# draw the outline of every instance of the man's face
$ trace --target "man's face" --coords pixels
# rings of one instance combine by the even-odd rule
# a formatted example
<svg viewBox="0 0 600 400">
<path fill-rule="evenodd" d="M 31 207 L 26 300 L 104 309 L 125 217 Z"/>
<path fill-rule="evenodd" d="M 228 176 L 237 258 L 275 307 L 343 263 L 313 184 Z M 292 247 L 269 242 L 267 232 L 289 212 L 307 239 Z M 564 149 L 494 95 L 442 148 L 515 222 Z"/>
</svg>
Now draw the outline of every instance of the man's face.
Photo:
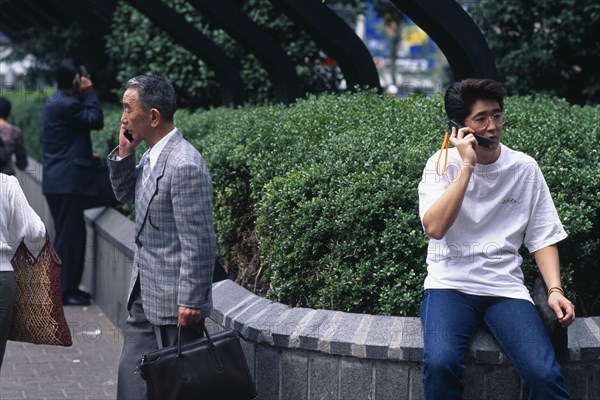
<svg viewBox="0 0 600 400">
<path fill-rule="evenodd" d="M 130 132 L 134 139 L 142 140 L 146 139 L 151 122 L 151 114 L 149 110 L 143 110 L 139 103 L 139 98 L 137 90 L 127 89 L 124 94 L 122 99 L 123 111 L 121 119 L 121 124 Z"/>
<path fill-rule="evenodd" d="M 497 101 L 489 100 L 477 100 L 473 106 L 470 113 L 465 120 L 465 125 L 473 129 L 479 135 L 486 137 L 492 141 L 491 147 L 489 149 L 478 146 L 478 149 L 483 152 L 498 151 L 500 142 L 502 135 L 502 121 L 502 111 Z"/>
</svg>

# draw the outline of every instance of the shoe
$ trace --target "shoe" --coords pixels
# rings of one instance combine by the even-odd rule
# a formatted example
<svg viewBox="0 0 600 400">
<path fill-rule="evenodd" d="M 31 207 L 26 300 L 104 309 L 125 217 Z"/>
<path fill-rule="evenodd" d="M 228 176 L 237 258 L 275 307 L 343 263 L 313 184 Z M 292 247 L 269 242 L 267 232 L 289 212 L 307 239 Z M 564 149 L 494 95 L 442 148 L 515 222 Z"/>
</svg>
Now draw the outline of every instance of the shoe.
<svg viewBox="0 0 600 400">
<path fill-rule="evenodd" d="M 82 306 L 89 305 L 91 304 L 90 300 L 81 296 L 74 295 L 71 295 L 67 296 L 63 296 L 63 305 L 68 306 Z"/>
<path fill-rule="evenodd" d="M 92 298 L 92 294 L 89 293 L 79 289 L 77 289 L 75 293 L 75 296 L 84 298 L 89 300 L 90 299 Z"/>
</svg>

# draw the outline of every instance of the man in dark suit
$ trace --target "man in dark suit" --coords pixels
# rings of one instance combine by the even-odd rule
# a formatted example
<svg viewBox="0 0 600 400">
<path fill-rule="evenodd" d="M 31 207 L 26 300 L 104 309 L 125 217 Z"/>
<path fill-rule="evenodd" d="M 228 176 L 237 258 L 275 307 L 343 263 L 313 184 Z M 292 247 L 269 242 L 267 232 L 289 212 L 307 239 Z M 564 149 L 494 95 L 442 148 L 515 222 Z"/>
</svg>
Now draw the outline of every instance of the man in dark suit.
<svg viewBox="0 0 600 400">
<path fill-rule="evenodd" d="M 124 343 L 119 365 L 117 399 L 130 400 L 147 398 L 146 384 L 135 371 L 143 353 L 174 344 L 180 325 L 182 342 L 202 336 L 199 322 L 210 313 L 212 306 L 212 281 L 215 262 L 216 242 L 212 217 L 213 199 L 211 176 L 201 155 L 183 136 L 175 126 L 173 118 L 176 108 L 176 96 L 172 84 L 167 78 L 156 76 L 139 76 L 128 80 L 123 98 L 123 110 L 118 148 L 108 155 L 108 164 L 112 183 L 117 199 L 125 203 L 135 203 L 136 210 L 135 237 L 136 247 L 127 303 L 129 316 L 124 331 Z M 136 166 L 135 149 L 142 140 L 150 147 Z"/>
<path fill-rule="evenodd" d="M 63 262 L 62 275 L 63 305 L 82 305 L 89 304 L 90 295 L 80 290 L 79 286 L 83 272 L 86 241 L 86 230 L 84 218 L 84 209 L 89 207 L 99 194 L 97 182 L 98 168 L 98 158 L 93 155 L 90 130 L 103 129 L 103 114 L 99 100 L 84 66 L 70 58 L 62 61 L 56 70 L 57 90 L 45 103 L 43 117 L 42 147 L 43 153 L 43 179 L 42 188 L 54 220 L 56 234 L 54 244 L 58 254 Z"/>
</svg>

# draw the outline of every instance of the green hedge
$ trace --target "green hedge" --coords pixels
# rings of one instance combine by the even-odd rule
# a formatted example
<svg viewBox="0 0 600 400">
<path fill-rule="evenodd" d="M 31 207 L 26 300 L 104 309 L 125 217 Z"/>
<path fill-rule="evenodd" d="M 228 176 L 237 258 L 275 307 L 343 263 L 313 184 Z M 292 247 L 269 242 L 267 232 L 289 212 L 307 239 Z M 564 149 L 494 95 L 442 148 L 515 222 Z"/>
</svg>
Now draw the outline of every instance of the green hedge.
<svg viewBox="0 0 600 400">
<path fill-rule="evenodd" d="M 203 154 L 213 175 L 215 194 L 215 216 L 219 245 L 219 256 L 239 282 L 273 299 L 290 305 L 396 315 L 417 315 L 424 276 L 427 240 L 419 222 L 417 187 L 425 161 L 438 148 L 445 119 L 441 97 L 413 97 L 401 100 L 363 92 L 340 96 L 325 95 L 300 101 L 290 107 L 272 106 L 222 109 L 193 113 L 181 111 L 176 114 L 176 124 Z M 557 98 L 509 97 L 506 102 L 507 123 L 504 130 L 504 143 L 537 159 L 546 177 L 562 220 L 570 236 L 560 244 L 563 279 L 570 297 L 577 303 L 579 315 L 600 315 L 600 301 L 598 297 L 600 246 L 600 173 L 598 147 L 600 132 L 600 108 L 572 106 Z M 106 154 L 118 129 L 120 110 L 107 108 L 105 128 L 94 135 L 95 151 Z M 523 268 L 529 284 L 536 274 L 531 257 L 523 251 L 526 260 Z"/>
<path fill-rule="evenodd" d="M 38 160 L 42 159 L 41 142 L 42 120 L 44 103 L 47 99 L 56 89 L 50 87 L 40 90 L 7 90 L 2 92 L 2 95 L 11 101 L 12 107 L 11 115 L 9 117 L 9 122 L 19 127 L 23 134 L 28 155 Z M 117 139 L 113 133 L 118 131 L 120 124 L 120 113 L 121 107 L 114 104 L 103 104 L 103 111 L 105 115 L 105 128 L 101 131 L 95 132 L 92 136 L 93 148 L 95 152 L 101 155 L 106 155 L 108 149 L 114 148 L 117 144 Z"/>
<path fill-rule="evenodd" d="M 417 187 L 425 161 L 438 147 L 445 118 L 441 98 L 416 97 L 399 100 L 368 93 L 311 98 L 289 107 L 266 107 L 219 110 L 191 115 L 184 124 L 178 119 L 178 125 L 190 133 L 208 161 L 215 181 L 220 248 L 230 267 L 240 267 L 238 278 L 251 287 L 259 281 L 258 290 L 265 290 L 268 297 L 292 305 L 400 315 L 416 315 L 425 271 L 424 262 L 427 240 L 421 228 L 417 212 Z M 600 279 L 597 264 L 599 253 L 598 211 L 600 207 L 598 153 L 594 149 L 599 137 L 599 108 L 574 106 L 555 98 L 514 97 L 507 99 L 506 107 L 510 120 L 505 129 L 505 143 L 538 158 L 553 193 L 559 212 L 571 236 L 560 244 L 564 282 L 582 313 L 599 315 L 600 307 L 596 289 Z M 531 257 L 523 252 L 528 283 L 536 276 Z"/>
<path fill-rule="evenodd" d="M 29 155 L 36 159 L 41 159 L 41 136 L 43 104 L 52 92 L 51 88 L 43 90 L 3 90 L 1 95 L 9 100 L 12 106 L 12 110 L 9 116 L 9 122 L 14 125 L 20 128 L 22 132 L 26 149 Z"/>
</svg>

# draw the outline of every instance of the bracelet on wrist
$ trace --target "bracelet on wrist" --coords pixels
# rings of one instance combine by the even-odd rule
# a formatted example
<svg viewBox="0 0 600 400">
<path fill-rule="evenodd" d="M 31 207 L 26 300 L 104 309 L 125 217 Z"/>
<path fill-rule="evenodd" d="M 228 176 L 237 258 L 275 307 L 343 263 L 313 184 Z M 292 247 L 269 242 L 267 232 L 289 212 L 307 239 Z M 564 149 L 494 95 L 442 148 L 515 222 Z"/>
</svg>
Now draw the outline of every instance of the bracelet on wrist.
<svg viewBox="0 0 600 400">
<path fill-rule="evenodd" d="M 548 289 L 548 296 L 550 296 L 550 294 L 554 292 L 558 292 L 562 295 L 564 296 L 564 292 L 562 288 L 558 287 L 552 287 Z"/>
</svg>

